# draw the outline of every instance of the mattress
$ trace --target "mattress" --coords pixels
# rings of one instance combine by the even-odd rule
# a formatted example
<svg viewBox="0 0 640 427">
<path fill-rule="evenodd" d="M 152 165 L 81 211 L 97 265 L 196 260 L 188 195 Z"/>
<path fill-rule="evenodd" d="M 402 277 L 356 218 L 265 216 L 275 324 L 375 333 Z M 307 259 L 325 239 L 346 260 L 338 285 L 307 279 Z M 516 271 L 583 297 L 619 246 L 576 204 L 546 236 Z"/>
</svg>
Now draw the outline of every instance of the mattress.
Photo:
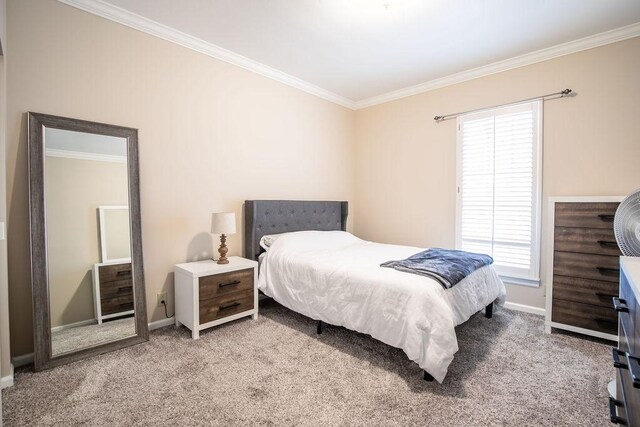
<svg viewBox="0 0 640 427">
<path fill-rule="evenodd" d="M 279 235 L 269 247 L 261 262 L 258 285 L 260 290 L 288 308 L 311 318 L 366 334 L 387 344 L 402 349 L 409 357 L 441 383 L 445 377 L 448 367 L 458 349 L 455 327 L 492 302 L 503 304 L 506 288 L 491 265 L 477 270 L 447 291 L 432 278 L 380 267 L 381 262 L 403 259 L 425 249 L 416 247 L 382 244 L 362 240 L 349 233 L 340 231 L 303 231 Z"/>
</svg>

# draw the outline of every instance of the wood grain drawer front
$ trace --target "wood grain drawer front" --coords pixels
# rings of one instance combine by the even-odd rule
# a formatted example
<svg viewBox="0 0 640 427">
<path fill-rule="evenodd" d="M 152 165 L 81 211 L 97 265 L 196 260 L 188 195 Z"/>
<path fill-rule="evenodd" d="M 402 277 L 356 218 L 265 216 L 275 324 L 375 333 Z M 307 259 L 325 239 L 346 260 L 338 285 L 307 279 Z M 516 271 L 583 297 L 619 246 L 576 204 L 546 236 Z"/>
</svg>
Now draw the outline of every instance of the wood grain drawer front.
<svg viewBox="0 0 640 427">
<path fill-rule="evenodd" d="M 619 312 L 619 318 L 622 326 L 621 331 L 625 331 L 626 339 L 629 345 L 629 351 L 635 356 L 640 357 L 640 328 L 638 328 L 640 320 L 640 306 L 632 290 L 626 282 L 624 282 L 620 287 L 620 297 L 624 302 L 629 312 Z"/>
<path fill-rule="evenodd" d="M 586 253 L 603 255 L 620 256 L 621 254 L 615 238 L 614 232 L 612 228 L 584 228 L 562 227 L 556 227 L 554 238 L 554 249 L 558 251 Z"/>
<path fill-rule="evenodd" d="M 199 322 L 202 324 L 232 315 L 254 309 L 254 289 L 252 289 L 233 293 L 206 300 L 200 300 L 199 305 Z"/>
<path fill-rule="evenodd" d="M 131 294 L 101 300 L 101 310 L 103 316 L 133 310 L 134 308 L 133 296 Z"/>
<path fill-rule="evenodd" d="M 617 316 L 613 307 L 609 308 L 600 306 L 569 301 L 559 300 L 554 300 L 552 307 L 552 321 L 555 322 L 610 334 L 617 334 L 618 328 Z"/>
<path fill-rule="evenodd" d="M 199 299 L 201 301 L 241 291 L 249 290 L 254 288 L 254 269 L 244 269 L 246 270 L 235 271 L 227 273 L 201 277 L 199 280 Z"/>
<path fill-rule="evenodd" d="M 613 219 L 619 203 L 618 202 L 604 203 L 556 203 L 555 208 L 555 227 L 605 228 L 611 229 L 613 225 Z"/>
<path fill-rule="evenodd" d="M 558 300 L 562 300 L 597 305 L 608 308 L 613 308 L 613 298 L 617 296 L 618 292 L 618 284 L 614 282 L 584 279 L 580 278 L 561 276 L 554 276 L 553 281 L 553 301 Z"/>
<path fill-rule="evenodd" d="M 99 281 L 101 286 L 109 282 L 132 278 L 132 268 L 131 263 L 124 263 L 122 264 L 105 265 L 99 267 Z"/>
<path fill-rule="evenodd" d="M 619 258 L 614 256 L 576 253 L 568 252 L 554 251 L 554 266 L 553 270 L 554 276 L 557 275 L 615 282 L 619 282 Z"/>
<path fill-rule="evenodd" d="M 132 295 L 133 291 L 133 287 L 132 282 L 129 278 L 124 280 L 114 281 L 101 284 L 100 289 L 100 295 L 101 299 L 107 299 L 116 297 L 120 297 L 126 295 Z"/>
</svg>

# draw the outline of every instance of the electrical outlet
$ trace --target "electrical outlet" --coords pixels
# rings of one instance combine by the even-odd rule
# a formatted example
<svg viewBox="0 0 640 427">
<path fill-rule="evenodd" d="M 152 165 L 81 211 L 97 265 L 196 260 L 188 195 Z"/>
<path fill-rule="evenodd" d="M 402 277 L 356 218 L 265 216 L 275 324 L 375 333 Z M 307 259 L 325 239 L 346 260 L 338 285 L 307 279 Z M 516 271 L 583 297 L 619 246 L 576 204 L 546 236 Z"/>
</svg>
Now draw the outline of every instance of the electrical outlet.
<svg viewBox="0 0 640 427">
<path fill-rule="evenodd" d="M 157 305 L 158 307 L 162 307 L 164 301 L 166 304 L 166 292 L 161 292 L 157 294 Z"/>
</svg>

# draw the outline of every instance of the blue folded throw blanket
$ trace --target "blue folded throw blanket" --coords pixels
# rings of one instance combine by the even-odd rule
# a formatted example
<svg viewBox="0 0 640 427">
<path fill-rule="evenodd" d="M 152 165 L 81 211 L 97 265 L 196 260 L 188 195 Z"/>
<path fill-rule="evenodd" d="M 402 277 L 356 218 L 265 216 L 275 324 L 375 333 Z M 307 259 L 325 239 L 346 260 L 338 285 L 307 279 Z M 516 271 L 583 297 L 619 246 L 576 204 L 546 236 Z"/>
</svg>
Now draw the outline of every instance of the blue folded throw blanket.
<svg viewBox="0 0 640 427">
<path fill-rule="evenodd" d="M 438 281 L 445 289 L 449 289 L 476 270 L 482 267 L 493 263 L 493 258 L 489 255 L 473 253 L 457 250 L 452 250 L 437 248 L 432 248 L 411 256 L 407 259 L 395 261 L 388 261 L 381 264 L 381 267 L 393 268 L 400 271 L 431 277 Z"/>
</svg>

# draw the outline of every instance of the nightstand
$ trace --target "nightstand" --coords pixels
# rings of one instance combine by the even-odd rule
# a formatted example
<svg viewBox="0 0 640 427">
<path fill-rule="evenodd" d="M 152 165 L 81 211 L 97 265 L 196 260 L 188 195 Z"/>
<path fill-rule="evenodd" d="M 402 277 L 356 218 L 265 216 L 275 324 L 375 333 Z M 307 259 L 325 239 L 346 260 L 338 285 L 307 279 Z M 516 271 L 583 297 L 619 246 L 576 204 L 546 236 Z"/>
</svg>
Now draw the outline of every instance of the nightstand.
<svg viewBox="0 0 640 427">
<path fill-rule="evenodd" d="M 175 265 L 175 321 L 177 326 L 183 325 L 192 331 L 192 339 L 199 339 L 199 331 L 243 317 L 252 316 L 256 320 L 258 315 L 257 262 L 239 257 L 229 257 L 229 264 L 220 265 L 211 260 L 179 264 Z"/>
</svg>

